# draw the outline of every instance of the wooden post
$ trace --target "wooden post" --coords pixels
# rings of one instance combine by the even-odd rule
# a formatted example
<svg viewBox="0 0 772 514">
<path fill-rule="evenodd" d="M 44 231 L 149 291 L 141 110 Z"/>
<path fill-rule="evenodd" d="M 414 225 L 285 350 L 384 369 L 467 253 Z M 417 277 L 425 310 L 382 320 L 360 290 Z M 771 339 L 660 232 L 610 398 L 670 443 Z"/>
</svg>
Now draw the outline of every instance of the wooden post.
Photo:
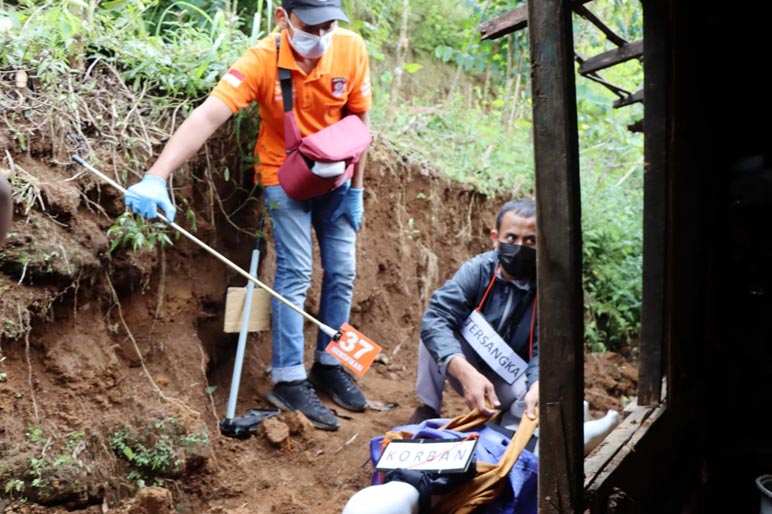
<svg viewBox="0 0 772 514">
<path fill-rule="evenodd" d="M 665 281 L 667 238 L 667 146 L 669 139 L 667 133 L 667 88 L 661 86 L 667 82 L 667 31 L 664 23 L 644 23 L 644 118 L 644 202 L 643 225 L 643 280 L 638 401 L 639 405 L 651 405 L 660 401 L 662 389 L 665 313 Z M 644 19 L 667 20 L 666 2 L 659 0 L 643 1 Z"/>
<path fill-rule="evenodd" d="M 534 145 L 537 207 L 540 387 L 540 443 L 539 514 L 559 513 L 583 513 L 583 308 L 581 252 L 581 214 L 577 122 L 573 57 L 572 2 L 568 0 L 541 0 L 528 3 L 528 23 L 531 55 Z"/>
</svg>

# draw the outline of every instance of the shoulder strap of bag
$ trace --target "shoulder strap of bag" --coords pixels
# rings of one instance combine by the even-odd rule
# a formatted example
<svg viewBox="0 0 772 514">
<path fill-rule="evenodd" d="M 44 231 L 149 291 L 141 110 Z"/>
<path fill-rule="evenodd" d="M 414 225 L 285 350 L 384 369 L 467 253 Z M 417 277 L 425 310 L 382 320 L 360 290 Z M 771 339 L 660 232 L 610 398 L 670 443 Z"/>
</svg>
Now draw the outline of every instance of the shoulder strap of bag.
<svg viewBox="0 0 772 514">
<path fill-rule="evenodd" d="M 281 84 L 282 93 L 284 108 L 284 112 L 292 112 L 293 108 L 292 87 L 291 73 L 290 70 L 283 68 L 279 68 L 279 76 Z"/>
<path fill-rule="evenodd" d="M 276 39 L 276 44 L 277 64 L 281 86 L 284 111 L 284 127 L 285 147 L 287 154 L 295 150 L 300 143 L 301 139 L 301 134 L 293 112 L 293 102 L 291 70 L 278 66 L 282 35 Z"/>
<path fill-rule="evenodd" d="M 277 65 L 279 73 L 279 77 L 281 85 L 284 109 L 284 112 L 291 112 L 293 108 L 291 71 L 289 69 L 278 67 L 278 63 L 281 44 L 281 34 L 276 40 Z"/>
</svg>

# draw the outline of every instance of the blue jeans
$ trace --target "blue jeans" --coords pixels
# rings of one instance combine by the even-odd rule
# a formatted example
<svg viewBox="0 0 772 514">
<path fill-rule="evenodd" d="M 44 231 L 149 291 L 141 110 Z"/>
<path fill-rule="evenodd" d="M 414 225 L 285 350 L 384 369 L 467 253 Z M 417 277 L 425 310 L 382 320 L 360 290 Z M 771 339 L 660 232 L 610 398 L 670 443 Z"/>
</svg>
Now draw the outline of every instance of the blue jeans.
<svg viewBox="0 0 772 514">
<path fill-rule="evenodd" d="M 280 185 L 265 187 L 264 202 L 272 222 L 276 261 L 276 269 L 273 288 L 277 293 L 299 308 L 303 309 L 311 279 L 313 259 L 311 229 L 315 230 L 320 249 L 323 272 L 322 287 L 318 320 L 336 330 L 349 318 L 356 267 L 356 231 L 344 215 L 333 221 L 331 217 L 350 187 L 349 182 L 331 192 L 308 200 L 297 201 L 288 197 Z M 306 378 L 303 357 L 304 349 L 303 316 L 273 297 L 272 302 L 272 378 L 274 382 L 301 380 Z M 324 351 L 331 338 L 319 329 L 314 360 L 323 364 L 340 364 L 338 360 Z"/>
</svg>

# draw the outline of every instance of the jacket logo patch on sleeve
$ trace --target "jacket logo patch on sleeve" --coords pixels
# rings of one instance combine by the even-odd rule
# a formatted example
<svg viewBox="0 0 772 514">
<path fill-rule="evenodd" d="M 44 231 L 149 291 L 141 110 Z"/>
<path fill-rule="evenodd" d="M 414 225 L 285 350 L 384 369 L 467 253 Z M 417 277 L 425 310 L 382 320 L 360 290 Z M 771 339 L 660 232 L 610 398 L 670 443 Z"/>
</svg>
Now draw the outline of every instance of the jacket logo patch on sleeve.
<svg viewBox="0 0 772 514">
<path fill-rule="evenodd" d="M 233 87 L 238 88 L 244 79 L 244 74 L 235 69 L 229 69 L 227 73 L 222 78 Z"/>
<path fill-rule="evenodd" d="M 344 94 L 346 90 L 347 79 L 344 77 L 331 78 L 331 91 L 333 96 L 337 98 L 341 98 Z"/>
</svg>

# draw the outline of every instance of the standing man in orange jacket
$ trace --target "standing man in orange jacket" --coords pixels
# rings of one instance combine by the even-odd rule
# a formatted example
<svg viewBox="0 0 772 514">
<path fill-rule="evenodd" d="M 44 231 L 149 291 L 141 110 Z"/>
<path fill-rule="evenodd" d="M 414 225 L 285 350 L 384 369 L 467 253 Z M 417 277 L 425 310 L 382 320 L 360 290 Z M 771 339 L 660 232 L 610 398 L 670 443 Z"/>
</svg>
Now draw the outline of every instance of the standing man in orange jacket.
<svg viewBox="0 0 772 514">
<path fill-rule="evenodd" d="M 336 328 L 348 321 L 356 268 L 356 234 L 362 222 L 365 154 L 360 157 L 352 178 L 333 191 L 307 200 L 298 201 L 287 196 L 277 178 L 277 171 L 286 156 L 283 132 L 283 101 L 278 68 L 290 69 L 293 84 L 294 116 L 302 136 L 314 133 L 338 121 L 348 114 L 355 114 L 367 125 L 371 103 L 369 60 L 364 40 L 354 32 L 338 27 L 338 21 L 349 21 L 340 7 L 340 0 L 284 0 L 274 13 L 281 34 L 271 34 L 249 50 L 231 66 L 208 97 L 178 129 L 142 181 L 129 188 L 125 201 L 135 212 L 153 218 L 158 207 L 162 208 L 167 218 L 173 219 L 175 208 L 168 194 L 166 181 L 173 171 L 194 155 L 211 135 L 233 114 L 253 102 L 258 103 L 261 125 L 255 148 L 259 161 L 255 168 L 255 179 L 264 185 L 264 203 L 271 217 L 276 255 L 276 271 L 273 289 L 302 310 L 310 284 L 312 269 L 312 228 L 316 233 L 324 269 L 319 316 L 321 322 Z M 304 341 L 302 316 L 274 298 L 272 305 L 272 331 L 273 341 L 272 374 L 274 386 L 267 396 L 271 403 L 285 410 L 299 410 L 318 428 L 335 431 L 340 423 L 321 401 L 314 387 L 328 393 L 335 402 L 348 410 L 363 411 L 367 402 L 355 381 L 325 349 L 330 338 L 320 330 L 317 339 L 314 363 L 308 375 L 303 363 Z"/>
</svg>

